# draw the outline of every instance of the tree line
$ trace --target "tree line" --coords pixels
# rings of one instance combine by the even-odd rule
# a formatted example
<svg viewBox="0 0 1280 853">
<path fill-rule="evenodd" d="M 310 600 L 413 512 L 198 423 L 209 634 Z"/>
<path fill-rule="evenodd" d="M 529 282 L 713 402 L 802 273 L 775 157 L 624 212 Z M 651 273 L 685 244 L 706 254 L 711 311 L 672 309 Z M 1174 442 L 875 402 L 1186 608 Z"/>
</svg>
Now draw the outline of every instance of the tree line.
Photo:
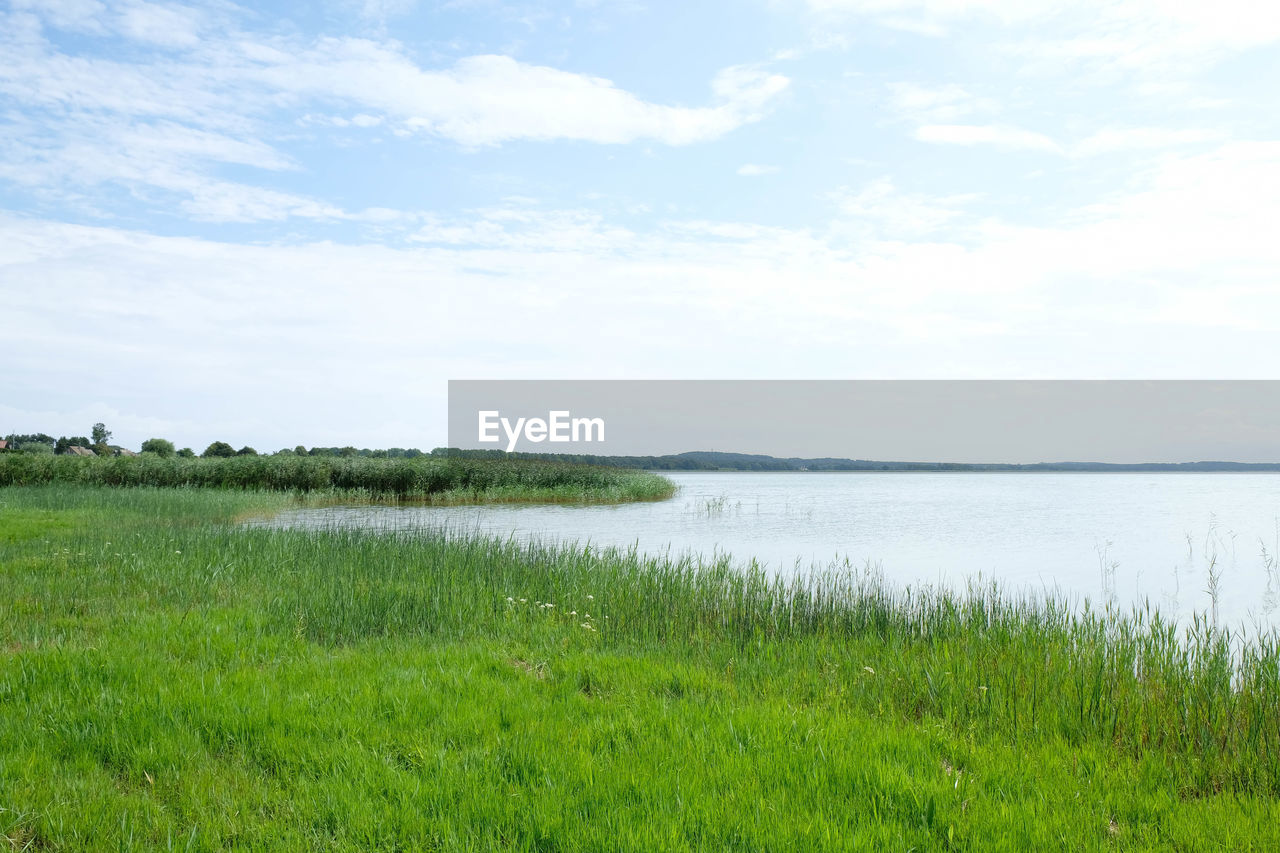
<svg viewBox="0 0 1280 853">
<path fill-rule="evenodd" d="M 80 447 L 92 450 L 98 455 L 110 455 L 116 447 L 109 443 L 113 434 L 103 423 L 99 422 L 92 425 L 91 436 L 62 436 L 57 438 L 42 432 L 27 434 L 11 433 L 3 437 L 8 451 L 41 454 L 63 455 L 71 452 L 71 447 Z"/>
<path fill-rule="evenodd" d="M 190 447 L 177 448 L 173 441 L 156 437 L 143 441 L 138 451 L 144 454 L 153 454 L 160 457 L 213 458 L 268 455 L 325 457 L 354 457 L 396 459 L 411 459 L 431 455 L 417 448 L 359 449 L 353 446 L 333 447 L 307 447 L 302 445 L 262 454 L 248 444 L 238 449 L 226 441 L 213 441 L 199 455 Z M 56 438 L 49 434 L 41 432 L 26 434 L 11 433 L 3 437 L 7 445 L 2 451 L 36 454 L 68 455 L 77 447 L 91 450 L 98 456 L 114 455 L 124 449 L 110 443 L 113 435 L 102 422 L 93 424 L 89 436 L 63 436 Z"/>
</svg>

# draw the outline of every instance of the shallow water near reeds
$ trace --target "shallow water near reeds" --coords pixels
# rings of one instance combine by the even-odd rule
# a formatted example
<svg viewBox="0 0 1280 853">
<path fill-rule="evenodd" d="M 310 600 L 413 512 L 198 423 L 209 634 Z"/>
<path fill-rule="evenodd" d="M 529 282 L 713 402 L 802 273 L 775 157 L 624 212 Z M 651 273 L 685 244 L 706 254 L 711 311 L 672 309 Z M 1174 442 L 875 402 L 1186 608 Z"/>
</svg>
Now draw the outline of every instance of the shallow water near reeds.
<svg viewBox="0 0 1280 853">
<path fill-rule="evenodd" d="M 353 527 L 383 530 L 439 529 L 529 539 L 638 549 L 649 554 L 729 555 L 743 564 L 753 558 L 772 572 L 787 575 L 847 562 L 855 568 L 873 567 L 892 585 L 964 587 L 970 581 L 996 582 L 1009 593 L 1051 594 L 1096 607 L 1150 603 L 1169 617 L 1216 613 L 1220 626 L 1247 629 L 1280 624 L 1280 566 L 1274 562 L 1280 539 L 1280 473 L 745 473 L 669 472 L 680 489 L 671 500 L 617 505 L 339 506 L 293 510 L 262 523 L 276 527 Z"/>
</svg>

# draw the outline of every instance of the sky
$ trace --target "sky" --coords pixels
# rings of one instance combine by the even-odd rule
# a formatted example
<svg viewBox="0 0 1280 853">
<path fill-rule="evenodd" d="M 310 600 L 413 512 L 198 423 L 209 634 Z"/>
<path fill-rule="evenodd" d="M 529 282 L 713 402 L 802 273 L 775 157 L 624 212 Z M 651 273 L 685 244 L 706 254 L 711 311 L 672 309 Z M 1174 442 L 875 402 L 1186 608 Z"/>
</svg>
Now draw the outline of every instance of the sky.
<svg viewBox="0 0 1280 853">
<path fill-rule="evenodd" d="M 0 431 L 80 435 L 102 420 L 126 447 L 157 436 L 199 449 L 215 439 L 270 450 L 302 444 L 429 448 L 445 443 L 448 379 L 1275 379 L 1280 354 L 1280 132 L 1280 5 L 1241 0 L 1078 0 L 740 0 L 736 2 L 347 0 L 245 4 L 78 0 L 0 0 Z"/>
</svg>

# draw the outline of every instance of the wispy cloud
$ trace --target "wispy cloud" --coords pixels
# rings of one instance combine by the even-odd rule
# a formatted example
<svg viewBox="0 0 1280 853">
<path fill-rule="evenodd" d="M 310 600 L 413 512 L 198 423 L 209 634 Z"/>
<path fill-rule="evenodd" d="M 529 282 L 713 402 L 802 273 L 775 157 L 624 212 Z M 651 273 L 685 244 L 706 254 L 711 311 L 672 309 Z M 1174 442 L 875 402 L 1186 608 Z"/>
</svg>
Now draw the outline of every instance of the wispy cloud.
<svg viewBox="0 0 1280 853">
<path fill-rule="evenodd" d="M 647 102 L 603 79 L 520 62 L 502 55 L 469 56 L 446 69 L 423 69 L 391 47 L 365 40 L 329 39 L 277 63 L 262 63 L 248 72 L 273 90 L 307 98 L 343 100 L 373 113 L 385 115 L 412 132 L 441 137 L 466 146 L 488 146 L 516 140 L 575 140 L 606 144 L 651 140 L 671 145 L 684 145 L 714 139 L 763 117 L 768 102 L 788 86 L 787 77 L 743 67 L 726 68 L 713 79 L 711 88 L 719 103 L 708 107 L 669 106 Z"/>
<path fill-rule="evenodd" d="M 976 112 L 990 112 L 995 110 L 995 104 L 988 99 L 978 99 L 964 88 L 953 83 L 940 86 L 929 86 L 911 82 L 897 82 L 889 84 L 890 96 L 890 108 L 898 114 L 918 122 L 932 124 L 950 122 Z"/>
<path fill-rule="evenodd" d="M 1008 150 L 1025 150 L 1057 153 L 1061 151 L 1060 146 L 1044 134 L 1016 127 L 997 125 L 951 125 L 923 125 L 914 131 L 915 138 L 924 142 L 970 146 L 977 145 L 989 145 Z"/>
<path fill-rule="evenodd" d="M 220 16 L 210 10 L 180 3 L 152 2 L 145 0 L 122 0 L 106 3 L 95 0 L 12 0 L 10 6 L 15 10 L 37 14 L 57 29 L 99 35 L 116 35 L 129 40 L 166 48 L 190 48 L 195 46 Z M 232 7 L 223 7 L 222 13 Z"/>
<path fill-rule="evenodd" d="M 581 373 L 583 352 L 616 354 L 594 375 L 689 377 L 691 363 L 711 375 L 920 376 L 1266 377 L 1269 361 L 1243 357 L 1280 333 L 1280 295 L 1273 286 L 1280 250 L 1270 232 L 1280 213 L 1280 144 L 1230 143 L 1205 154 L 1172 156 L 1154 165 L 1127 191 L 1072 211 L 1056 223 L 1032 226 L 973 213 L 979 200 L 905 192 L 885 178 L 837 195 L 837 214 L 825 229 L 768 227 L 748 222 L 673 220 L 639 232 L 591 211 L 547 209 L 525 201 L 436 219 L 420 232 L 421 244 L 401 248 L 309 242 L 295 245 L 249 246 L 0 216 L 0 278 L 7 283 L 0 335 L 18 399 L 38 400 L 37 387 L 56 387 L 77 401 L 96 400 L 100 374 L 111 374 L 118 399 L 145 399 L 149 388 L 169 389 L 144 415 L 168 423 L 201 423 L 188 442 L 242 435 L 242 441 L 326 444 L 367 435 L 370 442 L 430 444 L 442 432 L 443 412 L 431 389 L 446 375 L 513 377 Z M 370 425 L 357 410 L 393 396 L 401 401 L 397 423 Z M 795 343 L 783 353 L 759 346 L 759 339 L 784 334 Z M 49 292 L 79 294 L 57 312 L 48 310 Z M 121 423 L 147 423 L 117 403 Z M 728 303 L 735 307 L 730 322 L 715 326 Z M 443 318 L 426 337 L 422 318 Z M 350 355 L 377 352 L 377 366 Z M 36 415 L 12 409 L 11 424 Z M 354 389 L 336 398 L 331 387 Z"/>
<path fill-rule="evenodd" d="M 495 248 L 528 252 L 597 254 L 617 252 L 634 246 L 637 237 L 631 230 L 608 222 L 598 212 L 583 210 L 544 210 L 525 204 L 510 204 L 451 217 L 429 215 L 427 223 L 411 237 L 413 242 L 469 248 Z"/>
<path fill-rule="evenodd" d="M 776 173 L 780 170 L 778 166 L 752 163 L 747 163 L 740 166 L 736 171 L 739 176 L 750 177 L 757 177 Z"/>
<path fill-rule="evenodd" d="M 248 166 L 267 174 L 298 167 L 280 146 L 298 123 L 368 131 L 381 125 L 401 135 L 428 137 L 471 149 L 523 141 L 622 144 L 640 141 L 679 146 L 716 139 L 765 116 L 772 102 L 790 83 L 786 77 L 747 65 L 724 68 L 710 82 L 707 106 L 667 105 L 646 100 L 603 78 L 495 55 L 469 56 L 442 67 L 424 67 L 393 41 L 346 37 L 312 39 L 251 36 L 240 30 L 232 7 L 220 6 L 218 14 L 177 4 L 131 2 L 109 6 L 92 0 L 62 0 L 48 4 L 20 3 L 0 17 L 0 100 L 21 108 L 23 117 L 0 128 L 0 177 L 66 197 L 121 187 L 143 202 L 158 192 L 181 196 L 176 205 L 162 194 L 159 200 L 201 219 L 228 221 L 359 217 L 335 205 L 256 181 L 242 185 L 216 172 L 218 165 Z M 136 45 L 126 57 L 86 56 L 61 50 L 52 36 L 59 31 L 90 32 Z"/>
<path fill-rule="evenodd" d="M 1081 157 L 1138 150 L 1162 150 L 1222 140 L 1226 135 L 1222 130 L 1197 128 L 1184 128 L 1132 127 L 1128 128 L 1109 128 L 1098 131 L 1071 147 L 1073 155 Z"/>
<path fill-rule="evenodd" d="M 386 117 L 411 130 L 475 147 L 517 140 L 578 140 L 605 144 L 649 140 L 677 146 L 714 139 L 763 116 L 770 102 L 789 85 L 787 77 L 749 66 L 726 67 L 709 82 L 714 104 L 700 108 L 650 103 L 602 78 L 519 61 L 504 55 L 471 55 L 443 68 L 423 68 L 392 42 L 346 37 L 313 40 L 253 40 L 230 29 L 207 35 L 198 48 L 174 55 L 142 55 L 135 61 L 96 59 L 62 53 L 41 36 L 32 16 L 7 15 L 9 37 L 0 36 L 6 54 L 0 62 L 0 92 L 25 105 L 61 109 L 71 113 L 97 111 L 244 126 L 278 108 L 343 103 L 372 118 Z"/>
<path fill-rule="evenodd" d="M 913 131 L 914 138 L 924 142 L 966 146 L 989 145 L 998 149 L 1033 151 L 1073 158 L 1084 158 L 1102 155 L 1138 151 L 1159 151 L 1174 150 L 1223 140 L 1227 137 L 1223 131 L 1203 128 L 1164 128 L 1150 127 L 1104 128 L 1074 143 L 1061 143 L 1044 134 L 1015 127 L 995 125 L 922 125 Z"/>
<path fill-rule="evenodd" d="M 920 193 L 902 192 L 889 177 L 881 177 L 856 190 L 842 189 L 831 195 L 839 206 L 841 216 L 834 225 L 835 230 L 874 239 L 915 240 L 957 239 L 955 232 L 942 234 L 947 227 L 960 221 L 973 220 L 964 207 L 975 198 L 971 196 L 938 197 Z"/>
<path fill-rule="evenodd" d="M 1003 34 L 1003 42 L 1030 57 L 1125 68 L 1136 73 L 1185 73 L 1228 56 L 1280 41 L 1280 7 L 1247 0 L 1223 0 L 1215 3 L 1150 0 L 1087 0 L 1066 4 L 1049 0 L 805 0 L 806 5 L 817 13 L 869 17 L 881 24 L 939 36 L 957 27 L 974 24 L 998 28 Z"/>
</svg>

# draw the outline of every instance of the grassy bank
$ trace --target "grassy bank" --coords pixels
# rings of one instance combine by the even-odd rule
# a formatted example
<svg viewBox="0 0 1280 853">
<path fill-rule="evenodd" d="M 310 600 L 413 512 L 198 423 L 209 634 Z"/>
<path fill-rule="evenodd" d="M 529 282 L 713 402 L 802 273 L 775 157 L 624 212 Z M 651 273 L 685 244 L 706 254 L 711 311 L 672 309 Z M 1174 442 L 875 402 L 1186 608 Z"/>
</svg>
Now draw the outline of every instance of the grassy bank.
<svg viewBox="0 0 1280 853">
<path fill-rule="evenodd" d="M 331 492 L 338 496 L 385 500 L 413 500 L 437 503 L 524 501 L 613 502 L 665 499 L 675 491 L 672 482 L 658 475 L 634 470 L 612 469 L 551 461 L 430 458 L 404 459 L 286 456 L 238 456 L 229 458 L 93 457 L 35 455 L 8 453 L 0 455 L 0 487 L 54 484 L 70 484 L 123 487 L 188 487 L 267 490 L 306 493 Z"/>
<path fill-rule="evenodd" d="M 227 522 L 287 505 L 283 493 L 218 490 L 110 489 L 59 485 L 0 490 L 0 831 L 19 849 L 180 848 L 408 850 L 1179 849 L 1270 850 L 1280 842 L 1280 653 L 1273 637 L 1245 641 L 1233 663 L 1229 638 L 1200 624 L 1182 632 L 1147 613 L 1119 618 L 1020 604 L 987 590 L 962 601 L 925 592 L 897 593 L 856 572 L 786 585 L 728 567 L 435 535 L 242 529 Z"/>
</svg>

